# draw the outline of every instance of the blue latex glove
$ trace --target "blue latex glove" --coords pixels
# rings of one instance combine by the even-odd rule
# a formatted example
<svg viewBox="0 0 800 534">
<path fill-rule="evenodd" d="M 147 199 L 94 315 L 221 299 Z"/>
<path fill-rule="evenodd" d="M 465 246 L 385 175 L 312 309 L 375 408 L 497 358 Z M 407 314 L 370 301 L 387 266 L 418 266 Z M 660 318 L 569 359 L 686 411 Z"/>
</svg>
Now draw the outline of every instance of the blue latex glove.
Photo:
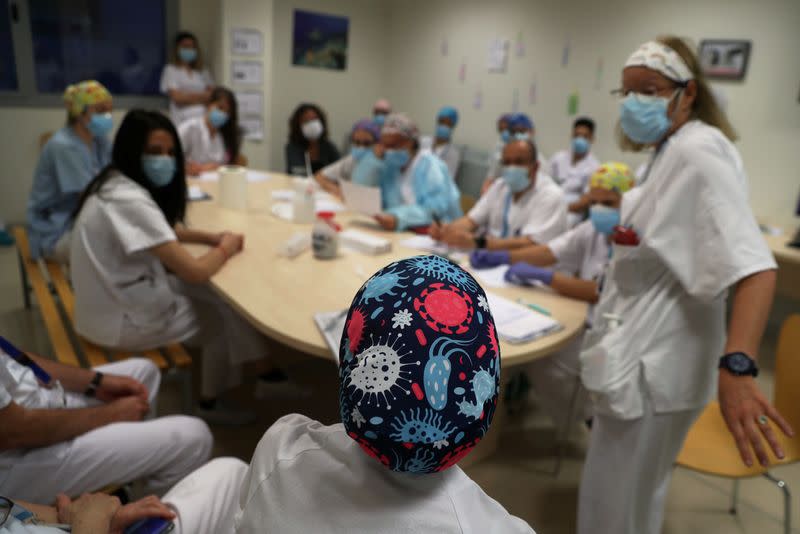
<svg viewBox="0 0 800 534">
<path fill-rule="evenodd" d="M 503 250 L 499 250 L 495 251 L 482 249 L 476 249 L 469 255 L 471 266 L 477 269 L 483 269 L 490 268 L 510 263 L 510 252 Z"/>
<path fill-rule="evenodd" d="M 552 284 L 554 274 L 554 270 L 539 267 L 523 262 L 517 262 L 508 269 L 505 275 L 505 280 L 511 283 L 522 284 L 538 281 L 548 285 Z"/>
</svg>

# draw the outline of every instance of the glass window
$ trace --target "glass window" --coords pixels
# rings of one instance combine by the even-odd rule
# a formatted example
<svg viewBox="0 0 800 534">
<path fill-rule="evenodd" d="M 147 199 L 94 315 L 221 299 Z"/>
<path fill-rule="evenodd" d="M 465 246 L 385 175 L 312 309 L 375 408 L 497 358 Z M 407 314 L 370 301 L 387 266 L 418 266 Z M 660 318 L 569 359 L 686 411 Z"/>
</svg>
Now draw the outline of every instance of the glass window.
<svg viewBox="0 0 800 534">
<path fill-rule="evenodd" d="M 166 56 L 165 0 L 142 0 L 121 2 L 117 0 L 28 0 L 35 66 L 34 70 L 36 86 L 40 93 L 61 93 L 68 84 L 87 79 L 95 79 L 102 83 L 115 95 L 159 95 L 159 80 Z"/>
<path fill-rule="evenodd" d="M 11 29 L 10 7 L 8 0 L 0 0 L 0 91 L 16 91 L 18 87 L 17 73 Z"/>
</svg>

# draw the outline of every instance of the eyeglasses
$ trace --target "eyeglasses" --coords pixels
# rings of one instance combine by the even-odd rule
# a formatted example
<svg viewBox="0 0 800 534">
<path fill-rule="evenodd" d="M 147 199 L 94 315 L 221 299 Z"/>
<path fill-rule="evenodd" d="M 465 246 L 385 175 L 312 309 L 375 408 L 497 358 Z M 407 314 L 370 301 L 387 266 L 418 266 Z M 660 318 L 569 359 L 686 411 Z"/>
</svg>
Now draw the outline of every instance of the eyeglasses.
<svg viewBox="0 0 800 534">
<path fill-rule="evenodd" d="M 13 503 L 10 499 L 0 496 L 0 527 L 4 525 L 8 518 L 13 507 Z"/>
<path fill-rule="evenodd" d="M 660 88 L 652 86 L 642 91 L 633 91 L 622 88 L 617 88 L 610 91 L 611 96 L 622 99 L 626 97 L 630 94 L 634 94 L 634 97 L 644 96 L 646 97 L 659 96 L 668 92 L 673 93 L 676 89 L 685 88 L 687 83 L 673 82 L 674 85 L 670 87 L 662 87 Z"/>
</svg>

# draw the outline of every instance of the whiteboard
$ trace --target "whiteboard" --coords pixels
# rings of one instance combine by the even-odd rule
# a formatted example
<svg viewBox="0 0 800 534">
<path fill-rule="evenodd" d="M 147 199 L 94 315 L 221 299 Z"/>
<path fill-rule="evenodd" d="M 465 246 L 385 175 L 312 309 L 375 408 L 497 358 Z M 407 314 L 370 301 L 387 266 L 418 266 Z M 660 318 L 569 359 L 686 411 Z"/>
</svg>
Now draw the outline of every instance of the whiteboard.
<svg viewBox="0 0 800 534">
<path fill-rule="evenodd" d="M 260 55 L 263 51 L 263 44 L 262 35 L 260 31 L 254 29 L 242 28 L 233 28 L 231 31 L 231 55 Z"/>
</svg>

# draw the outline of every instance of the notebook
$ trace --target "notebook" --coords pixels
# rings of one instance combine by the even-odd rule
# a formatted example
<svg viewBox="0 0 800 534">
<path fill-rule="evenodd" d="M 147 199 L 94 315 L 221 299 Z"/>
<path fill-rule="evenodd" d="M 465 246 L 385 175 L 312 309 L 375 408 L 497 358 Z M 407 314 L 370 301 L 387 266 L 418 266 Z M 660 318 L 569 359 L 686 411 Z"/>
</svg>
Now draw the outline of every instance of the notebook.
<svg viewBox="0 0 800 534">
<path fill-rule="evenodd" d="M 513 344 L 526 343 L 563 329 L 563 325 L 553 318 L 533 310 L 523 305 L 491 293 L 487 293 L 488 304 L 494 319 L 498 335 L 502 340 Z"/>
<path fill-rule="evenodd" d="M 381 195 L 381 190 L 377 187 L 369 187 L 347 181 L 341 181 L 340 184 L 345 204 L 350 211 L 368 216 L 372 216 L 382 212 Z"/>
<path fill-rule="evenodd" d="M 330 349 L 333 359 L 338 365 L 339 359 L 339 351 L 340 343 L 345 327 L 347 314 L 348 310 L 344 310 L 329 312 L 319 312 L 314 314 L 314 320 Z"/>
</svg>

